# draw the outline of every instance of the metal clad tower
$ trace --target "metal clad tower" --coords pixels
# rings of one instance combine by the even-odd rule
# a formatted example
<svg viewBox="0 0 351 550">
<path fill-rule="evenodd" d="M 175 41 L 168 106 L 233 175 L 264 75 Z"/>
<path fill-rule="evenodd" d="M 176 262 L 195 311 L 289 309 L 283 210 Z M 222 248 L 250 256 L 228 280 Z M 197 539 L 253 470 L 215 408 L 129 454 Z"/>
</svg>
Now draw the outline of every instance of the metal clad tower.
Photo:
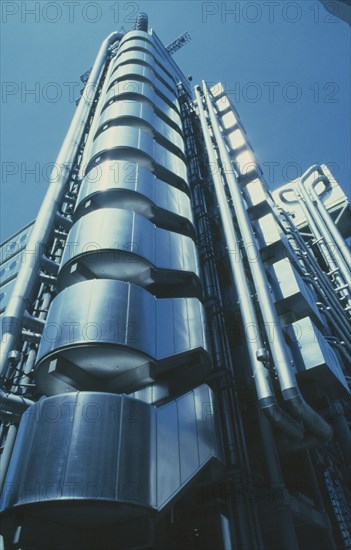
<svg viewBox="0 0 351 550">
<path fill-rule="evenodd" d="M 58 158 L 60 177 L 54 177 L 34 224 L 25 231 L 26 248 L 14 251 L 11 239 L 3 245 L 4 302 L 1 366 L 0 486 L 1 542 L 5 549 L 185 549 L 256 549 L 351 548 L 351 526 L 347 484 L 351 440 L 348 422 L 350 415 L 350 255 L 344 239 L 349 237 L 349 203 L 325 166 L 312 167 L 301 179 L 271 194 L 239 118 L 220 84 L 209 89 L 204 82 L 193 91 L 171 56 L 191 38 L 186 33 L 166 48 L 148 26 L 148 16 L 140 12 L 134 30 L 111 34 L 103 43 L 91 71 L 84 75 L 85 88 Z"/>
</svg>

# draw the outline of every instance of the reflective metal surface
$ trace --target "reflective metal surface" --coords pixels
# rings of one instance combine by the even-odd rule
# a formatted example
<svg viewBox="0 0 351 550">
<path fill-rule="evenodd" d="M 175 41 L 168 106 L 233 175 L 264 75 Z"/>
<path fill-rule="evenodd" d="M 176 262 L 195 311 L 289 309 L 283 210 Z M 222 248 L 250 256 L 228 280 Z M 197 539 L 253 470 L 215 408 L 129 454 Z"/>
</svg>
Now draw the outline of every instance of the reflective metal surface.
<svg viewBox="0 0 351 550">
<path fill-rule="evenodd" d="M 96 165 L 106 159 L 129 159 L 140 162 L 146 161 L 147 166 L 154 166 L 156 175 L 179 188 L 184 189 L 187 187 L 187 175 L 185 162 L 158 143 L 153 138 L 150 134 L 141 129 L 128 127 L 123 127 L 123 132 L 117 127 L 111 127 L 98 136 L 94 142 L 91 155 L 91 160 L 87 168 L 86 174 Z"/>
<path fill-rule="evenodd" d="M 112 71 L 112 76 L 119 67 L 123 67 L 129 63 L 137 63 L 151 68 L 159 79 L 172 90 L 176 89 L 175 88 L 175 83 L 173 79 L 157 64 L 152 54 L 147 53 L 144 51 L 134 50 L 130 50 L 125 52 L 120 53 Z"/>
<path fill-rule="evenodd" d="M 307 185 L 312 184 L 315 179 L 322 173 L 329 182 L 325 184 L 318 185 L 315 189 L 320 201 L 322 201 L 325 207 L 334 220 L 339 217 L 338 228 L 344 238 L 349 237 L 351 233 L 350 214 L 350 209 L 347 197 L 339 184 L 326 165 L 321 165 L 313 170 L 309 169 L 311 175 L 307 180 Z M 291 182 L 273 191 L 272 195 L 275 202 L 285 210 L 289 212 L 293 215 L 295 225 L 300 228 L 306 225 L 307 221 L 303 210 L 300 203 L 296 198 L 295 187 Z"/>
<path fill-rule="evenodd" d="M 179 112 L 179 108 L 176 90 L 174 86 L 171 88 L 159 79 L 154 70 L 146 65 L 130 62 L 122 65 L 118 65 L 111 75 L 109 86 L 109 88 L 113 87 L 114 82 L 131 79 L 142 80 L 150 83 L 170 106 Z"/>
<path fill-rule="evenodd" d="M 248 357 L 258 398 L 259 405 L 272 423 L 291 438 L 296 439 L 302 439 L 303 432 L 297 424 L 281 407 L 278 403 L 275 394 L 269 371 L 259 356 L 266 352 L 265 343 L 258 330 L 254 337 L 247 338 Z M 229 206 L 215 152 L 211 138 L 199 88 L 195 87 L 195 91 L 202 130 L 210 163 L 219 168 L 213 171 L 213 181 L 224 231 L 227 248 L 235 252 L 239 240 L 238 233 L 233 221 L 232 213 Z M 229 259 L 233 283 L 239 300 L 239 306 L 243 321 L 244 327 L 258 327 L 258 320 L 252 298 L 251 290 L 248 283 L 247 276 L 240 252 L 237 255 L 233 253 L 229 255 Z"/>
<path fill-rule="evenodd" d="M 206 350 L 204 312 L 201 303 L 195 298 L 157 299 L 147 291 L 137 286 L 119 281 L 101 279 L 80 282 L 62 291 L 52 302 L 38 352 L 36 372 L 37 383 L 46 395 L 79 389 L 120 392 L 133 391 L 153 381 L 170 369 L 176 369 L 178 379 L 186 384 L 193 378 L 200 383 L 208 371 L 209 357 Z"/>
<path fill-rule="evenodd" d="M 158 226 L 193 236 L 195 231 L 193 224 L 193 217 L 189 198 L 187 194 L 159 179 L 149 170 L 137 162 L 120 160 L 118 161 L 106 161 L 91 170 L 81 185 L 76 204 L 75 219 L 94 209 L 101 207 L 117 207 L 136 212 L 151 220 Z"/>
<path fill-rule="evenodd" d="M 9 366 L 9 355 L 18 344 L 19 336 L 18 325 L 22 319 L 37 283 L 41 261 L 53 231 L 57 212 L 64 199 L 70 181 L 72 167 L 77 157 L 77 149 L 85 134 L 87 126 L 87 121 L 94 111 L 94 100 L 98 94 L 99 87 L 109 55 L 111 46 L 123 36 L 121 32 L 113 32 L 103 41 L 86 83 L 90 91 L 89 98 L 86 93 L 80 100 L 56 161 L 56 165 L 61 167 L 59 175 L 52 173 L 49 187 L 30 234 L 27 245 L 28 249 L 36 251 L 22 264 L 16 279 L 13 291 L 7 304 L 5 316 L 6 322 L 6 332 L 3 336 L 0 359 L 0 372 L 2 378 L 6 376 Z M 0 402 L 8 403 L 12 401 L 16 407 L 20 399 L 15 395 L 9 395 L 0 388 Z M 22 403 L 18 409 L 22 410 Z"/>
<path fill-rule="evenodd" d="M 276 300 L 276 307 L 279 314 L 284 315 L 293 316 L 296 320 L 307 315 L 311 315 L 319 325 L 323 325 L 323 321 L 316 305 L 316 297 L 299 275 L 292 265 L 289 259 L 286 258 L 273 264 L 270 269 L 273 290 Z"/>
<path fill-rule="evenodd" d="M 150 36 L 144 34 L 144 36 L 139 36 L 128 33 L 121 41 L 119 49 L 117 56 L 116 63 L 118 63 L 119 56 L 126 52 L 137 50 L 144 51 L 152 55 L 156 62 L 158 66 L 172 78 L 172 69 L 169 63 L 167 58 L 163 55 L 161 55 L 160 51 L 156 48 Z"/>
<path fill-rule="evenodd" d="M 286 237 L 286 236 L 276 222 L 272 213 L 270 213 L 263 216 L 256 220 L 255 219 L 254 225 L 256 229 L 257 240 L 261 256 L 264 261 L 268 260 L 273 262 L 289 256 L 290 252 L 290 245 Z"/>
<path fill-rule="evenodd" d="M 103 131 L 110 125 L 118 126 L 117 124 L 143 127 L 148 130 L 149 129 L 153 132 L 157 140 L 164 144 L 168 148 L 179 156 L 184 157 L 184 143 L 181 135 L 156 115 L 154 110 L 148 105 L 142 103 L 130 102 L 115 102 L 106 108 L 100 117 L 96 136 Z"/>
<path fill-rule="evenodd" d="M 111 89 L 106 94 L 104 109 L 115 101 L 120 100 L 131 102 L 148 102 L 164 114 L 175 127 L 181 132 L 182 128 L 181 120 L 179 114 L 157 94 L 157 90 L 148 83 L 130 79 L 127 81 L 123 81 L 117 86 Z"/>
<path fill-rule="evenodd" d="M 330 396 L 337 397 L 341 397 L 340 391 L 350 393 L 347 382 L 336 355 L 334 351 L 328 343 L 323 335 L 309 317 L 305 317 L 287 326 L 286 331 L 294 357 L 300 379 L 308 379 L 324 389 Z"/>
<path fill-rule="evenodd" d="M 222 458 L 216 431 L 217 414 L 212 393 L 208 386 L 202 385 L 173 402 L 158 408 L 126 396 L 92 392 L 72 393 L 43 399 L 30 408 L 23 417 L 5 483 L 1 504 L 1 511 L 17 507 L 32 514 L 70 524 L 96 526 L 156 512 L 165 507 L 196 474 L 214 460 L 218 463 Z"/>
<path fill-rule="evenodd" d="M 145 287 L 154 287 L 153 292 L 165 296 L 199 296 L 200 292 L 199 268 L 194 241 L 189 237 L 158 228 L 151 222 L 142 216 L 133 212 L 115 208 L 105 208 L 88 213 L 76 222 L 69 233 L 61 264 L 58 281 L 59 290 L 86 278 L 100 278 L 124 280 Z"/>
<path fill-rule="evenodd" d="M 98 58 L 102 77 L 92 79 L 96 96 L 80 121 L 82 131 L 67 134 L 62 193 L 53 193 L 36 240 L 48 255 L 43 263 L 30 262 L 27 277 L 13 293 L 15 302 L 4 326 L 24 321 L 6 354 L 8 369 L 1 374 L 0 406 L 0 489 L 7 474 L 1 505 L 0 547 L 24 549 L 71 548 L 91 548 L 89 537 L 94 538 L 94 548 L 215 548 L 262 548 L 266 545 L 294 550 L 311 541 L 314 548 L 335 545 L 346 532 L 344 518 L 324 514 L 324 504 L 342 506 L 346 493 L 332 494 L 326 483 L 328 469 L 332 481 L 346 481 L 350 434 L 345 416 L 350 380 L 341 370 L 351 364 L 350 330 L 342 309 L 343 289 L 338 280 L 342 256 L 329 266 L 317 249 L 331 235 L 340 250 L 343 246 L 323 201 L 332 190 L 314 188 L 322 182 L 307 183 L 316 166 L 306 173 L 306 197 L 300 188 L 301 202 L 320 233 L 298 231 L 293 221 L 274 203 L 257 166 L 239 117 L 219 85 L 213 92 L 196 87 L 196 102 L 186 95 L 191 86 L 154 32 L 147 33 L 147 17 L 139 14 L 136 32 L 110 37 Z M 227 468 L 219 483 L 206 466 L 215 466 L 220 456 L 216 435 L 223 440 Z M 191 206 L 195 217 L 207 319 L 200 301 L 199 271 Z M 221 422 L 215 427 L 217 411 L 208 386 L 195 387 L 206 379 L 218 392 Z M 318 446 L 318 469 L 307 454 L 290 455 Z M 4 267 L 6 276 L 12 276 L 17 267 L 13 256 Z M 24 409 L 30 407 L 23 419 L 12 459 L 16 428 Z M 245 493 L 264 487 L 262 503 Z M 187 149 L 190 188 L 187 184 L 183 139 Z M 303 491 L 290 496 L 292 478 Z M 279 492 L 279 502 L 273 502 L 266 488 Z M 345 216 L 344 206 L 339 205 L 335 224 Z M 227 486 L 229 498 L 221 503 L 218 498 Z M 333 443 L 329 419 L 336 417 Z M 205 333 L 210 335 L 211 355 L 207 352 Z M 39 330 L 44 328 L 38 356 Z M 341 402 L 326 412 L 333 399 Z M 61 212 L 52 218 L 51 207 Z M 214 170 L 205 169 L 208 160 Z"/>
<path fill-rule="evenodd" d="M 257 246 L 254 231 L 244 202 L 239 184 L 233 169 L 224 173 L 227 183 L 239 229 L 248 257 L 248 262 L 266 330 L 270 327 L 274 327 L 274 339 L 267 335 L 270 345 L 270 350 L 278 378 L 283 398 L 293 415 L 298 414 L 304 425 L 307 432 L 311 432 L 317 441 L 324 443 L 331 439 L 333 433 L 329 424 L 308 405 L 301 395 L 292 366 L 277 312 L 271 294 L 264 265 Z M 224 166 L 231 166 L 231 160 L 228 150 L 228 146 L 221 131 L 219 121 L 213 104 L 212 97 L 209 93 L 206 85 L 203 81 L 203 91 L 215 140 L 217 144 L 220 159 Z"/>
</svg>

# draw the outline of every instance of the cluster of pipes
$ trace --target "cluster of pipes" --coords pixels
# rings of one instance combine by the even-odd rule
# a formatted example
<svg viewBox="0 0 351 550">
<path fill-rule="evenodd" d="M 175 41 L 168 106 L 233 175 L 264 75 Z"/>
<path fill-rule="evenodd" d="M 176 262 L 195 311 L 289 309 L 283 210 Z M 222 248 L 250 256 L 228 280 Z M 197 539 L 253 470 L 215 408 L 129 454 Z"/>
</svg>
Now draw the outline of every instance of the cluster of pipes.
<svg viewBox="0 0 351 550">
<path fill-rule="evenodd" d="M 308 405 L 301 395 L 287 350 L 282 329 L 270 290 L 264 266 L 261 258 L 251 222 L 237 178 L 234 170 L 221 172 L 221 166 L 231 166 L 230 154 L 220 126 L 211 94 L 203 81 L 202 96 L 200 87 L 195 88 L 196 100 L 207 152 L 211 165 L 219 168 L 212 171 L 213 181 L 222 221 L 224 234 L 228 250 L 233 250 L 241 240 L 245 249 L 257 248 L 254 252 L 254 261 L 249 261 L 249 267 L 265 327 L 274 326 L 276 330 L 274 339 L 270 341 L 270 351 L 266 348 L 262 334 L 254 339 L 247 338 L 247 344 L 251 367 L 260 406 L 272 423 L 283 432 L 288 440 L 293 442 L 301 449 L 328 442 L 332 436 L 332 430 L 328 423 Z M 244 326 L 260 326 L 254 305 L 251 290 L 248 283 L 244 265 L 241 255 L 230 254 L 229 258 L 232 277 L 238 300 Z M 269 366 L 270 352 L 282 395 L 286 405 L 286 410 L 280 406 L 275 395 Z M 224 183 L 228 189 L 237 223 L 237 230 L 233 221 L 232 212 L 227 199 Z"/>
</svg>

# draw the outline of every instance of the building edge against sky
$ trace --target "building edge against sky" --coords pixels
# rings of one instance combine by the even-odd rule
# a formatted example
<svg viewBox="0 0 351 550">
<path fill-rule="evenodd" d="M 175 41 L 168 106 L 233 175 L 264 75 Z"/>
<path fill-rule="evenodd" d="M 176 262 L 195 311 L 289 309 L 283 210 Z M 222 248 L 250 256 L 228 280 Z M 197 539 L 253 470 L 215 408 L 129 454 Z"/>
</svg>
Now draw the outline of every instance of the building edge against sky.
<svg viewBox="0 0 351 550">
<path fill-rule="evenodd" d="M 351 26 L 351 7 L 350 0 L 336 0 L 332 2 L 328 2 L 327 0 L 320 0 L 322 4 L 325 8 L 331 15 L 339 18 L 347 23 Z"/>
<path fill-rule="evenodd" d="M 195 86 L 195 94 L 171 56 L 175 48 L 165 48 L 154 31 L 148 29 L 147 15 L 140 13 L 134 31 L 113 33 L 104 41 L 85 84 L 90 94 L 83 93 L 56 163 L 63 168 L 50 187 L 34 225 L 29 225 L 2 245 L 3 337 L 1 364 L 1 533 L 5 548 L 163 548 L 285 548 L 351 548 L 351 513 L 349 505 L 350 407 L 351 308 L 350 253 L 344 239 L 350 237 L 350 204 L 326 165 L 310 167 L 300 179 L 270 192 L 240 119 L 221 86 Z"/>
</svg>

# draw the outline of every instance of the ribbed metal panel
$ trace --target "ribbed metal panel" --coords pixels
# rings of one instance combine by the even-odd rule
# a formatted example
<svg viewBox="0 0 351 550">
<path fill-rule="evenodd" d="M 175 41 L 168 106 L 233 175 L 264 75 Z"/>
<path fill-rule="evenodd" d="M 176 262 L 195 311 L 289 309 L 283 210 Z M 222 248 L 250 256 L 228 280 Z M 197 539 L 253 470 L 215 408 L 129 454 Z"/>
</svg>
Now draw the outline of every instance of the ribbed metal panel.
<svg viewBox="0 0 351 550">
<path fill-rule="evenodd" d="M 198 260 L 194 241 L 189 237 L 157 227 L 143 216 L 130 211 L 114 208 L 103 208 L 85 215 L 74 224 L 68 236 L 68 243 L 64 251 L 59 274 L 58 289 L 63 288 L 85 278 L 101 278 L 121 280 L 137 284 L 146 288 L 155 285 L 155 294 L 174 296 L 195 296 L 200 294 L 200 287 Z"/>
<path fill-rule="evenodd" d="M 221 453 L 216 426 L 216 411 L 212 391 L 203 384 L 170 404 L 157 408 L 126 396 L 91 392 L 71 393 L 41 400 L 27 411 L 22 419 L 10 467 L 7 476 L 1 502 L 1 512 L 17 508 L 25 512 L 59 522 L 85 526 L 87 521 L 92 526 L 104 525 L 129 518 L 152 514 L 165 507 L 194 476 L 211 462 L 221 460 Z"/>
<path fill-rule="evenodd" d="M 133 50 L 138 51 L 144 51 L 152 55 L 159 66 L 165 72 L 174 80 L 172 68 L 166 57 L 161 54 L 161 53 L 155 45 L 151 36 L 137 31 L 132 31 L 121 40 L 121 42 L 117 56 L 117 60 L 124 52 Z"/>
<path fill-rule="evenodd" d="M 96 165 L 106 159 L 126 159 L 137 160 L 142 163 L 146 163 L 147 167 L 153 167 L 157 176 L 183 190 L 187 188 L 187 175 L 185 162 L 158 143 L 154 139 L 150 134 L 141 129 L 127 126 L 123 128 L 123 133 L 119 127 L 110 127 L 97 137 L 94 143 L 91 160 L 87 168 L 87 173 Z"/>
<path fill-rule="evenodd" d="M 152 69 L 138 64 L 129 63 L 121 66 L 118 66 L 111 76 L 111 81 L 109 87 L 110 88 L 116 84 L 116 83 L 134 79 L 138 80 L 140 79 L 150 83 L 157 91 L 162 98 L 171 105 L 178 105 L 175 87 L 172 90 L 160 80 Z"/>
<path fill-rule="evenodd" d="M 175 89 L 175 84 L 174 80 L 159 65 L 156 61 L 153 55 L 144 51 L 134 50 L 129 50 L 119 54 L 117 58 L 117 63 L 114 63 L 115 66 L 111 73 L 112 77 L 118 69 L 130 63 L 137 64 L 144 66 L 154 71 L 156 77 L 162 81 L 171 91 Z"/>
<path fill-rule="evenodd" d="M 120 85 L 110 89 L 106 94 L 104 108 L 118 100 L 142 102 L 148 102 L 157 109 L 162 112 L 177 129 L 181 132 L 182 126 L 180 117 L 177 111 L 170 106 L 157 92 L 157 90 L 147 82 L 142 82 L 132 79 L 126 81 L 122 81 Z"/>
<path fill-rule="evenodd" d="M 96 136 L 103 132 L 110 126 L 136 126 L 151 131 L 157 141 L 161 142 L 167 148 L 182 158 L 184 158 L 184 143 L 181 135 L 165 122 L 156 116 L 153 110 L 150 106 L 141 103 L 131 102 L 115 102 L 106 108 L 100 117 Z"/>
<path fill-rule="evenodd" d="M 62 291 L 52 302 L 38 352 L 36 381 L 47 395 L 69 390 L 76 390 L 133 391 L 154 380 L 171 369 L 179 369 L 179 379 L 202 381 L 208 372 L 209 360 L 205 338 L 204 315 L 201 303 L 194 298 L 157 299 L 147 291 L 137 286 L 119 281 L 97 279 L 78 283 Z M 187 373 L 179 368 L 187 366 Z M 53 363 L 57 358 L 61 361 Z"/>
<path fill-rule="evenodd" d="M 133 211 L 143 215 L 157 225 L 184 234 L 194 235 L 193 217 L 189 198 L 187 194 L 159 179 L 148 169 L 131 160 L 106 161 L 90 171 L 88 175 L 82 182 L 76 204 L 75 220 L 90 211 L 98 208 L 115 207 Z"/>
</svg>

